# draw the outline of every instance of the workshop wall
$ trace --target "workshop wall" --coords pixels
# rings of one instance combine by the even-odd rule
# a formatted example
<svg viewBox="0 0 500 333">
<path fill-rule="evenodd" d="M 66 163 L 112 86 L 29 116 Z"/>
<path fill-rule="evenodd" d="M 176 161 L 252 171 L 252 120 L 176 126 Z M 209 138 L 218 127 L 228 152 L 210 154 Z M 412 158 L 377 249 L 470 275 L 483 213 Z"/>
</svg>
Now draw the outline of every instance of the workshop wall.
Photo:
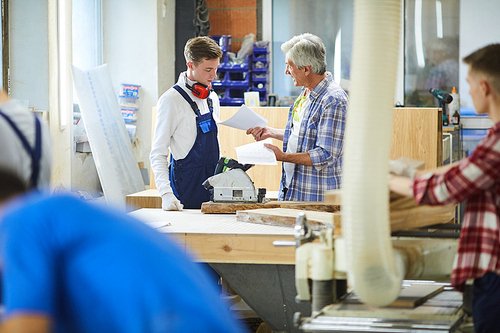
<svg viewBox="0 0 500 333">
<path fill-rule="evenodd" d="M 466 80 L 468 73 L 468 66 L 460 60 L 474 51 L 491 43 L 498 43 L 500 39 L 499 31 L 500 27 L 500 22 L 498 19 L 498 13 L 500 13 L 500 1 L 481 1 L 481 6 L 478 6 L 478 2 L 471 0 L 460 0 L 460 29 L 459 34 L 460 38 L 459 45 L 459 67 L 459 86 L 461 87 L 460 96 L 461 107 L 474 108 L 471 97 L 468 93 L 469 85 Z"/>
<path fill-rule="evenodd" d="M 29 106 L 41 110 L 49 110 L 49 94 L 48 90 L 49 84 L 48 36 L 48 12 L 47 1 L 16 0 L 9 2 L 9 13 L 10 17 L 9 24 L 9 37 L 10 53 L 11 97 L 15 99 L 24 100 L 28 100 Z"/>
<path fill-rule="evenodd" d="M 145 169 L 149 169 L 149 155 L 151 148 L 151 111 L 157 100 L 162 93 L 175 83 L 173 67 L 174 55 L 173 36 L 173 29 L 175 5 L 175 0 L 164 1 L 156 0 L 141 1 L 129 0 L 108 0 L 103 2 L 103 59 L 108 65 L 113 84 L 117 93 L 121 83 L 136 84 L 141 85 L 140 92 L 136 139 L 133 145 L 134 154 L 138 162 L 144 162 Z"/>
<path fill-rule="evenodd" d="M 211 27 L 209 35 L 232 35 L 232 52 L 237 52 L 241 47 L 245 35 L 252 33 L 257 37 L 257 8 L 258 0 L 206 0 L 209 12 L 209 20 Z"/>
</svg>

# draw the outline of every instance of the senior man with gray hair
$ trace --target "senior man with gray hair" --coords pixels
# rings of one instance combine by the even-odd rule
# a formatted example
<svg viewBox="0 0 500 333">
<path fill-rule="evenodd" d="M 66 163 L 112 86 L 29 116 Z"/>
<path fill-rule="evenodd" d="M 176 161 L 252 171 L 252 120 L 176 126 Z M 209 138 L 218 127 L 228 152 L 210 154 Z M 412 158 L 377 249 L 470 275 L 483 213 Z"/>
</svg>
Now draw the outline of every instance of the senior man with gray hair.
<svg viewBox="0 0 500 333">
<path fill-rule="evenodd" d="M 290 109 L 286 129 L 279 129 L 268 127 L 257 127 L 247 130 L 247 134 L 252 134 L 256 141 L 272 138 L 283 141 L 283 152 L 277 146 L 270 144 L 264 145 L 273 150 L 278 161 L 283 161 L 283 168 L 280 189 L 279 200 L 302 201 L 324 201 L 325 191 L 340 188 L 341 184 L 343 145 L 346 112 L 348 99 L 345 91 L 333 81 L 332 74 L 326 71 L 326 49 L 320 37 L 306 33 L 294 37 L 280 46 L 282 50 L 286 55 L 286 74 L 290 75 L 295 85 L 303 87 L 300 95 Z"/>
</svg>

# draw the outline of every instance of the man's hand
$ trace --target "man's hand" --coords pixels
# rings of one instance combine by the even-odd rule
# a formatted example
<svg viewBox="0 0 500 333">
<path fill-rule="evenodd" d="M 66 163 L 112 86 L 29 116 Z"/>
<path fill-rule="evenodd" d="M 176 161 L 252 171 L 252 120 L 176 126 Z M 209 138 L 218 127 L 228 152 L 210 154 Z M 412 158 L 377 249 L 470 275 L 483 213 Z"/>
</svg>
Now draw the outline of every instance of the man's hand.
<svg viewBox="0 0 500 333">
<path fill-rule="evenodd" d="M 285 153 L 281 151 L 281 149 L 275 145 L 266 143 L 264 143 L 264 147 L 271 149 L 274 153 L 277 161 L 284 161 L 284 159 Z"/>
<path fill-rule="evenodd" d="M 267 127 L 259 127 L 249 128 L 246 132 L 247 135 L 253 135 L 253 136 L 256 141 L 260 141 L 269 138 L 275 139 L 283 141 L 285 129 L 278 129 L 266 126 Z"/>
<path fill-rule="evenodd" d="M 411 179 L 413 179 L 417 170 L 400 160 L 389 160 L 389 170 L 390 174 L 398 176 L 407 177 Z"/>
<path fill-rule="evenodd" d="M 280 148 L 272 144 L 264 143 L 264 147 L 271 149 L 274 153 L 277 161 L 293 163 L 303 165 L 312 166 L 313 164 L 310 156 L 308 152 L 296 153 L 287 153 L 283 152 Z"/>
<path fill-rule="evenodd" d="M 270 131 L 268 127 L 255 127 L 247 130 L 246 133 L 248 135 L 253 135 L 253 136 L 256 141 L 260 141 L 265 139 L 271 137 Z"/>
<path fill-rule="evenodd" d="M 162 209 L 166 211 L 179 211 L 183 210 L 183 206 L 179 200 L 177 199 L 173 193 L 167 193 L 162 196 Z"/>
</svg>

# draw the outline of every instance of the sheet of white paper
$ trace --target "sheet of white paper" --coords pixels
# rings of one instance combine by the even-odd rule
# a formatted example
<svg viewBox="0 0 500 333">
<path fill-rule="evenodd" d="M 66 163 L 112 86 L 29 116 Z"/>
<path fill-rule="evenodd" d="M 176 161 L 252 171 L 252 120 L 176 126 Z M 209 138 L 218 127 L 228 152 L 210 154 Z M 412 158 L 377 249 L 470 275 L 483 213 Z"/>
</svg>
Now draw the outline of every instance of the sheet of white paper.
<svg viewBox="0 0 500 333">
<path fill-rule="evenodd" d="M 238 111 L 234 115 L 228 119 L 219 123 L 219 124 L 243 130 L 246 130 L 250 128 L 259 127 L 264 127 L 268 124 L 268 120 L 263 117 L 248 107 L 243 104 Z"/>
<path fill-rule="evenodd" d="M 272 144 L 272 141 L 269 137 L 268 139 L 241 146 L 235 148 L 237 155 L 237 159 L 240 164 L 245 164 L 268 165 L 277 165 L 276 157 L 274 153 L 271 149 L 264 147 L 264 143 Z"/>
</svg>

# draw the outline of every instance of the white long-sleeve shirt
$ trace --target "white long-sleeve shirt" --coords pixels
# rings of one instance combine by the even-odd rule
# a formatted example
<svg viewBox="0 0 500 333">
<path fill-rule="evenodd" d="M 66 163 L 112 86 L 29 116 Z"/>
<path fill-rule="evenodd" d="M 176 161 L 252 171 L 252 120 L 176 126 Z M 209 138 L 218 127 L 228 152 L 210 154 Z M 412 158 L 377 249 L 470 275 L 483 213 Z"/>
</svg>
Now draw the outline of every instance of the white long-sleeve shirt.
<svg viewBox="0 0 500 333">
<path fill-rule="evenodd" d="M 23 145 L 18 136 L 4 117 L 0 117 L 0 140 L 1 144 L 0 153 L 0 167 L 17 175 L 29 186 L 32 172 L 32 159 Z M 17 126 L 26 138 L 31 148 L 35 149 L 35 131 L 36 131 L 34 114 L 24 106 L 14 101 L 10 100 L 5 102 L 0 103 L 0 110 L 10 118 Z M 52 158 L 50 136 L 48 125 L 40 118 L 41 126 L 41 136 L 42 142 L 41 147 L 42 151 L 40 163 L 40 170 L 37 187 L 41 189 L 50 187 L 50 179 Z"/>
<path fill-rule="evenodd" d="M 179 160 L 185 158 L 192 148 L 197 136 L 196 115 L 190 106 L 178 91 L 170 87 L 159 99 L 157 105 L 157 113 L 155 130 L 150 157 L 151 167 L 154 173 L 156 186 L 160 194 L 172 193 L 172 189 L 170 185 L 168 168 L 169 162 L 169 148 L 175 160 Z M 195 83 L 186 78 L 186 72 L 180 73 L 180 75 L 177 83 L 198 106 L 201 114 L 209 113 L 207 101 L 194 96 L 190 90 L 185 85 L 186 79 L 191 87 Z M 210 97 L 213 102 L 213 114 L 214 120 L 219 121 L 220 113 L 220 105 L 218 97 L 215 92 L 211 92 Z"/>
</svg>

